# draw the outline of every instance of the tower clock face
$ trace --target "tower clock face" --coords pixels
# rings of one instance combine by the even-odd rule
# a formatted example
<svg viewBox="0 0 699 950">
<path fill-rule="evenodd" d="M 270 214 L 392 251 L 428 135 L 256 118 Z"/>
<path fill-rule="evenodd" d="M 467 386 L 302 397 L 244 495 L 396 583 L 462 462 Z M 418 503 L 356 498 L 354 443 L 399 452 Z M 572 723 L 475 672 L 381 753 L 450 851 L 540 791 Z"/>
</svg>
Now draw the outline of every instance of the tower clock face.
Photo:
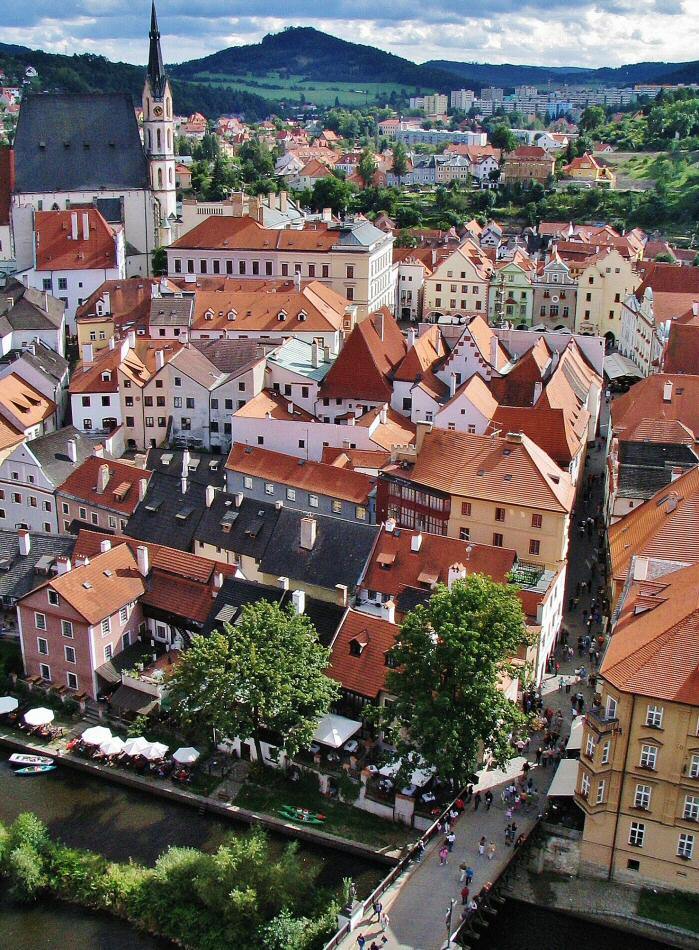
<svg viewBox="0 0 699 950">
<path fill-rule="evenodd" d="M 163 113 L 163 110 L 161 106 L 155 106 L 153 111 L 155 116 L 158 117 L 162 117 Z"/>
</svg>

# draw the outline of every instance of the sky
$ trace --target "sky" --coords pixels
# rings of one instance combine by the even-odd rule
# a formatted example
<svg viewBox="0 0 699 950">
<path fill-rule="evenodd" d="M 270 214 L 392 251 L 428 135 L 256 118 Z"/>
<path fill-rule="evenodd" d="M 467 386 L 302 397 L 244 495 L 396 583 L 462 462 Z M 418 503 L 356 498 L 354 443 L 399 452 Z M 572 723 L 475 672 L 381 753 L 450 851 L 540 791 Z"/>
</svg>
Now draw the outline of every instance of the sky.
<svg viewBox="0 0 699 950">
<path fill-rule="evenodd" d="M 413 0 L 387 0 L 380 9 L 374 0 L 297 0 L 157 0 L 164 59 L 171 63 L 199 57 L 226 47 L 258 42 L 268 32 L 277 32 L 289 25 L 311 26 L 347 40 L 372 45 L 420 63 L 430 59 L 543 65 L 612 66 L 648 60 L 684 61 L 699 58 L 699 0 L 577 0 L 537 0 L 435 0 L 421 5 Z M 141 64 L 146 61 L 150 0 L 4 0 L 0 40 L 58 53 L 99 52 L 111 59 Z"/>
</svg>

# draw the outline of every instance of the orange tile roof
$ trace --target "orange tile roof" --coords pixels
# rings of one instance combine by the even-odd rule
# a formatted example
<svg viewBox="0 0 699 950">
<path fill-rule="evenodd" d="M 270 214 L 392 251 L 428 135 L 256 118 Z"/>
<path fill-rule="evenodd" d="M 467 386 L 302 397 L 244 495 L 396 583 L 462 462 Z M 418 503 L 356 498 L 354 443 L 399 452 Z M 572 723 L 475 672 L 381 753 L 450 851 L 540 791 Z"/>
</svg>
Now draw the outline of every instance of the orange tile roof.
<svg viewBox="0 0 699 950">
<path fill-rule="evenodd" d="M 622 582 L 627 576 L 632 557 L 643 556 L 688 563 L 699 563 L 699 472 L 699 466 L 695 466 L 684 473 L 669 485 L 661 489 L 649 499 L 610 526 L 608 534 L 609 551 L 613 577 Z"/>
<path fill-rule="evenodd" d="M 672 319 L 686 312 L 699 297 L 699 268 L 663 263 L 651 263 L 642 282 L 636 290 L 637 300 L 642 301 L 647 287 L 651 287 L 653 294 L 653 312 L 657 324 Z"/>
<path fill-rule="evenodd" d="M 318 178 L 332 177 L 333 174 L 326 164 L 315 158 L 313 158 L 300 170 L 299 176 Z"/>
<path fill-rule="evenodd" d="M 123 462 L 94 456 L 89 457 L 71 473 L 58 490 L 61 494 L 91 505 L 107 508 L 125 515 L 132 514 L 139 502 L 140 479 L 150 480 L 151 472 Z M 97 488 L 99 470 L 103 465 L 107 467 L 109 476 L 105 490 L 98 493 Z"/>
<path fill-rule="evenodd" d="M 448 584 L 449 568 L 458 563 L 463 565 L 469 573 L 483 573 L 500 583 L 505 583 L 516 561 L 515 551 L 402 528 L 397 531 L 389 532 L 383 527 L 379 535 L 364 576 L 359 583 L 360 587 L 390 595 L 395 599 L 405 587 L 425 589 L 419 579 L 422 574 L 434 577 L 434 583 Z M 412 551 L 412 538 L 421 535 L 421 543 L 418 551 Z"/>
<path fill-rule="evenodd" d="M 139 572 L 136 558 L 127 545 L 121 544 L 95 556 L 86 565 L 74 568 L 65 574 L 56 576 L 46 584 L 52 588 L 92 625 L 117 611 L 123 606 L 138 599 L 145 592 L 146 586 L 144 579 Z"/>
<path fill-rule="evenodd" d="M 471 336 L 481 355 L 488 365 L 493 365 L 498 371 L 503 369 L 510 361 L 510 356 L 507 351 L 485 319 L 481 316 L 476 315 L 469 322 L 466 332 Z M 494 345 L 495 347 L 495 364 L 491 362 Z M 492 343 L 495 338 L 497 344 Z"/>
<path fill-rule="evenodd" d="M 162 350 L 165 354 L 165 363 L 169 362 L 182 348 L 182 343 L 174 340 L 160 341 L 154 341 L 137 338 L 135 346 L 129 349 L 125 357 L 119 365 L 120 371 L 137 386 L 142 387 L 146 385 L 158 371 L 156 363 L 156 353 Z"/>
<path fill-rule="evenodd" d="M 172 291 L 178 291 L 177 285 L 165 278 L 136 277 L 122 280 L 109 280 L 102 283 L 78 309 L 76 313 L 76 322 L 92 322 L 96 320 L 113 321 L 116 328 L 124 332 L 129 329 L 147 329 L 152 295 L 152 288 L 163 283 Z M 100 318 L 96 313 L 96 305 L 103 297 L 105 293 L 109 293 L 109 304 L 110 314 Z"/>
<path fill-rule="evenodd" d="M 317 422 L 317 419 L 301 407 L 294 405 L 290 398 L 285 397 L 274 391 L 264 389 L 234 413 L 236 417 L 241 418 L 271 419 L 312 423 Z"/>
<path fill-rule="evenodd" d="M 362 505 L 366 505 L 375 480 L 364 474 L 322 463 L 298 458 L 258 447 L 246 446 L 240 443 L 233 443 L 226 464 L 226 468 L 237 473 L 256 477 Z"/>
<path fill-rule="evenodd" d="M 114 349 L 104 348 L 96 352 L 92 361 L 88 363 L 80 362 L 75 368 L 71 377 L 69 388 L 70 394 L 105 393 L 117 393 L 119 388 L 117 369 L 121 360 L 121 350 L 119 344 Z M 103 374 L 109 374 L 109 379 L 102 379 Z"/>
<path fill-rule="evenodd" d="M 669 336 L 663 357 L 663 372 L 671 374 L 695 374 L 699 368 L 699 315 L 695 315 L 692 308 L 685 314 L 671 322 Z"/>
<path fill-rule="evenodd" d="M 40 393 L 14 373 L 12 373 L 0 380 L 0 405 L 23 425 L 25 429 L 35 425 L 50 417 L 56 410 L 55 403 Z"/>
<path fill-rule="evenodd" d="M 448 352 L 439 327 L 433 324 L 422 335 L 418 337 L 401 362 L 394 374 L 394 380 L 412 382 L 427 371 L 432 370 L 445 358 Z"/>
<path fill-rule="evenodd" d="M 96 208 L 87 207 L 76 210 L 35 211 L 36 267 L 40 271 L 96 269 L 112 269 L 118 266 L 114 231 Z M 72 238 L 72 220 L 77 219 L 78 240 Z M 85 237 L 84 224 L 86 218 L 88 222 L 88 238 Z"/>
<path fill-rule="evenodd" d="M 349 609 L 344 617 L 332 645 L 332 651 L 328 675 L 342 684 L 344 689 L 375 700 L 386 687 L 386 678 L 389 668 L 386 664 L 386 654 L 393 646 L 399 630 L 398 626 L 382 619 Z M 362 646 L 360 655 L 354 655 L 349 651 L 353 640 Z"/>
<path fill-rule="evenodd" d="M 543 384 L 544 374 L 550 365 L 553 354 L 543 336 L 538 338 L 535 344 L 513 364 L 504 376 L 491 379 L 490 384 L 491 391 L 496 400 L 502 405 L 517 406 L 532 405 L 534 397 L 534 391 L 537 383 Z"/>
<path fill-rule="evenodd" d="M 412 444 L 415 440 L 416 426 L 407 418 L 388 406 L 386 413 L 386 420 L 379 423 L 371 433 L 370 438 L 377 445 L 388 450 L 395 446 L 403 446 Z M 356 420 L 356 425 L 362 427 L 370 427 L 378 415 L 382 414 L 383 408 L 379 407 L 365 413 Z"/>
<path fill-rule="evenodd" d="M 332 398 L 365 399 L 376 402 L 390 402 L 392 391 L 390 376 L 407 354 L 407 344 L 395 319 L 386 309 L 368 317 L 355 327 L 345 342 L 335 362 L 321 384 L 319 396 Z"/>
<path fill-rule="evenodd" d="M 696 439 L 699 435 L 699 375 L 676 375 L 661 373 L 639 380 L 628 392 L 616 398 L 612 403 L 611 415 L 614 431 L 622 441 L 640 440 L 649 438 L 655 441 L 665 441 L 665 436 L 660 438 L 661 428 L 670 425 L 673 431 L 679 432 L 679 427 L 674 423 L 680 423 L 691 431 Z M 664 401 L 665 383 L 672 383 L 672 389 L 669 401 Z M 645 422 L 643 437 L 638 436 L 638 426 Z"/>
<path fill-rule="evenodd" d="M 493 397 L 489 388 L 481 376 L 476 373 L 460 386 L 456 390 L 454 395 L 447 405 L 465 395 L 469 402 L 473 404 L 480 413 L 489 420 L 493 418 L 498 408 L 497 400 Z"/>
<path fill-rule="evenodd" d="M 420 451 L 411 474 L 406 476 L 418 483 L 461 497 L 480 498 L 529 507 L 560 512 L 570 512 L 573 503 L 574 489 L 569 475 L 561 470 L 548 455 L 524 435 L 513 440 L 444 430 L 434 430 L 426 434 Z"/>
<path fill-rule="evenodd" d="M 589 414 L 586 409 L 576 413 L 568 409 L 553 409 L 544 406 L 510 407 L 498 406 L 492 418 L 494 427 L 501 429 L 501 435 L 510 432 L 523 432 L 561 467 L 566 468 L 577 455 L 586 433 Z"/>
<path fill-rule="evenodd" d="M 338 243 L 340 236 L 339 232 L 320 224 L 300 230 L 269 230 L 250 217 L 239 218 L 211 216 L 171 245 L 171 249 L 206 249 L 229 250 L 239 249 L 258 250 L 284 250 L 300 252 L 328 252 Z"/>
<path fill-rule="evenodd" d="M 389 451 L 380 449 L 372 450 L 342 448 L 324 447 L 321 460 L 324 464 L 328 464 L 343 468 L 349 468 L 353 470 L 364 469 L 380 470 L 390 463 L 391 455 Z"/>
<path fill-rule="evenodd" d="M 24 441 L 24 434 L 18 430 L 6 420 L 0 417 L 0 451 L 19 444 Z"/>
<path fill-rule="evenodd" d="M 672 573 L 653 584 L 635 584 L 629 598 L 628 610 L 618 624 L 611 639 L 601 670 L 603 678 L 622 691 L 699 707 L 699 565 L 695 564 Z M 640 613 L 633 612 L 636 604 Z"/>
</svg>

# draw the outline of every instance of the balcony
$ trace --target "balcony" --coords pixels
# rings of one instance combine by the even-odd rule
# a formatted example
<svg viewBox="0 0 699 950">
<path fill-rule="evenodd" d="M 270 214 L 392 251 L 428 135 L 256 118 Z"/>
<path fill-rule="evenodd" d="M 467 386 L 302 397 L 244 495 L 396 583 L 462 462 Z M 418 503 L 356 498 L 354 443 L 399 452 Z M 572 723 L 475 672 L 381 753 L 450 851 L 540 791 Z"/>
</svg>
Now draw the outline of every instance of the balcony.
<svg viewBox="0 0 699 950">
<path fill-rule="evenodd" d="M 616 716 L 612 717 L 608 717 L 604 711 L 600 709 L 589 709 L 586 715 L 587 724 L 596 732 L 601 735 L 620 731 L 618 718 Z"/>
</svg>

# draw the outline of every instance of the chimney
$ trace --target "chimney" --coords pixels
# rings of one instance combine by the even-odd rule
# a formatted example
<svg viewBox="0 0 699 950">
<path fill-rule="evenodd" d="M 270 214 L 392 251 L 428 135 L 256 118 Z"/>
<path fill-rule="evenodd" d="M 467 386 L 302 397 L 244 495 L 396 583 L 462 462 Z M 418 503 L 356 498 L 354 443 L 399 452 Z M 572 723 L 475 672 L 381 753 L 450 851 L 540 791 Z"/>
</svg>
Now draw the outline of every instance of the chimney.
<svg viewBox="0 0 699 950">
<path fill-rule="evenodd" d="M 78 240 L 79 235 L 78 228 L 78 215 L 74 210 L 71 214 L 71 240 Z"/>
<path fill-rule="evenodd" d="M 672 380 L 668 380 L 664 383 L 663 390 L 663 401 L 669 404 L 672 400 L 673 386 Z"/>
<path fill-rule="evenodd" d="M 347 423 L 345 423 L 349 426 L 354 426 L 356 423 L 356 416 L 353 412 L 349 412 L 347 418 Z"/>
<path fill-rule="evenodd" d="M 419 531 L 411 537 L 411 551 L 416 553 L 420 551 L 422 543 L 422 535 L 420 531 Z"/>
<path fill-rule="evenodd" d="M 287 404 L 287 410 L 289 415 L 293 416 L 294 412 L 294 406 L 293 402 L 289 401 Z"/>
<path fill-rule="evenodd" d="M 89 218 L 89 214 L 86 210 L 82 214 L 83 233 L 83 237 L 85 241 L 89 240 L 90 232 Z"/>
<path fill-rule="evenodd" d="M 457 377 L 455 371 L 450 374 L 449 386 L 450 394 L 450 398 L 453 398 L 455 395 L 457 387 Z"/>
<path fill-rule="evenodd" d="M 98 443 L 93 446 L 92 455 L 97 458 L 104 458 L 104 446 L 102 443 Z"/>
<path fill-rule="evenodd" d="M 59 576 L 69 572 L 71 569 L 71 561 L 69 557 L 63 555 L 56 557 L 56 563 L 57 573 Z"/>
<path fill-rule="evenodd" d="M 236 508 L 240 508 L 243 502 L 244 496 L 243 492 L 239 492 L 234 494 L 234 504 Z"/>
<path fill-rule="evenodd" d="M 332 221 L 332 208 L 322 208 L 322 222 L 328 223 Z"/>
<path fill-rule="evenodd" d="M 408 329 L 407 339 L 407 343 L 409 348 L 414 347 L 417 337 L 417 331 L 413 326 Z"/>
<path fill-rule="evenodd" d="M 20 529 L 18 532 L 19 552 L 22 557 L 26 556 L 30 553 L 31 545 L 30 532 L 25 529 Z"/>
<path fill-rule="evenodd" d="M 634 558 L 633 579 L 637 581 L 642 581 L 647 579 L 649 563 L 649 558 L 645 556 L 637 556 Z"/>
<path fill-rule="evenodd" d="M 397 524 L 395 518 L 388 518 L 386 521 L 384 527 L 387 534 L 393 534 Z"/>
<path fill-rule="evenodd" d="M 683 475 L 684 471 L 681 467 L 676 466 L 671 469 L 671 482 L 673 482 Z"/>
<path fill-rule="evenodd" d="M 188 474 L 191 458 L 189 450 L 186 447 L 183 452 L 182 461 L 182 470 L 181 472 L 183 476 Z"/>
<path fill-rule="evenodd" d="M 162 369 L 165 364 L 165 353 L 163 349 L 156 350 L 156 370 Z"/>
<path fill-rule="evenodd" d="M 103 494 L 107 487 L 110 477 L 109 466 L 105 464 L 100 465 L 98 470 L 96 490 L 97 494 Z"/>
<path fill-rule="evenodd" d="M 337 592 L 337 601 L 339 606 L 343 607 L 347 607 L 348 601 L 348 586 L 341 584 L 336 584 L 335 588 Z"/>
<path fill-rule="evenodd" d="M 523 439 L 523 432 L 507 432 L 506 437 L 506 441 L 512 443 L 522 443 Z"/>
<path fill-rule="evenodd" d="M 379 312 L 375 314 L 374 324 L 376 331 L 382 341 L 384 340 L 384 317 L 383 313 Z"/>
<path fill-rule="evenodd" d="M 385 613 L 385 619 L 390 623 L 395 623 L 395 615 L 396 605 L 394 601 L 390 599 L 383 604 L 383 609 Z"/>
<path fill-rule="evenodd" d="M 106 314 L 111 314 L 111 307 L 110 292 L 105 290 L 102 295 L 102 302 L 103 308 Z"/>
<path fill-rule="evenodd" d="M 384 426 L 387 422 L 387 415 L 388 407 L 385 403 L 380 410 L 380 423 Z"/>
<path fill-rule="evenodd" d="M 699 301 L 694 301 L 692 305 L 692 312 L 694 316 L 699 316 Z"/>
<path fill-rule="evenodd" d="M 114 350 L 116 346 L 116 340 L 114 336 L 113 336 L 109 338 L 109 343 L 108 345 L 110 350 Z"/>
<path fill-rule="evenodd" d="M 455 581 L 466 579 L 467 574 L 466 569 L 464 565 L 460 563 L 455 563 L 449 567 L 448 574 L 448 588 L 451 589 Z"/>
<path fill-rule="evenodd" d="M 110 539 L 105 539 L 100 542 L 100 549 L 101 553 L 105 553 L 109 551 L 112 547 Z"/>
<path fill-rule="evenodd" d="M 150 569 L 149 560 L 149 549 L 144 545 L 139 545 L 137 548 L 137 559 L 139 572 L 143 577 L 147 577 Z"/>
<path fill-rule="evenodd" d="M 300 525 L 300 546 L 305 550 L 313 550 L 316 541 L 317 531 L 317 522 L 315 518 L 310 515 L 306 515 L 301 518 Z"/>
<path fill-rule="evenodd" d="M 286 191 L 281 191 L 279 194 L 279 209 L 281 213 L 286 214 L 288 209 L 288 196 Z"/>
<path fill-rule="evenodd" d="M 92 343 L 85 343 L 83 346 L 83 364 L 90 364 L 93 362 L 94 354 L 94 349 Z"/>
<path fill-rule="evenodd" d="M 294 276 L 294 281 L 297 293 L 301 291 L 301 276 L 300 272 L 296 272 Z"/>
<path fill-rule="evenodd" d="M 67 443 L 67 451 L 69 459 L 73 464 L 77 463 L 77 441 L 74 439 L 69 439 Z"/>
<path fill-rule="evenodd" d="M 432 431 L 433 423 L 421 420 L 416 423 L 416 426 L 415 454 L 419 455 L 426 435 Z"/>
<path fill-rule="evenodd" d="M 217 589 L 221 589 L 223 582 L 223 573 L 220 571 L 216 571 L 213 578 L 214 586 Z"/>
<path fill-rule="evenodd" d="M 319 352 L 320 348 L 318 343 L 314 340 L 311 345 L 311 359 L 312 365 L 315 369 L 319 366 L 320 358 L 320 354 Z"/>
<path fill-rule="evenodd" d="M 305 592 L 302 590 L 295 590 L 292 594 L 292 600 L 295 613 L 299 615 L 303 614 L 305 611 Z"/>
<path fill-rule="evenodd" d="M 148 487 L 148 480 L 145 478 L 140 478 L 139 481 L 139 501 L 142 502 L 146 495 Z"/>
<path fill-rule="evenodd" d="M 76 556 L 75 565 L 76 569 L 77 568 L 89 565 L 90 561 L 88 557 L 83 555 Z"/>
<path fill-rule="evenodd" d="M 184 496 L 187 492 L 188 488 L 188 477 L 184 473 L 181 477 L 181 492 Z"/>
<path fill-rule="evenodd" d="M 284 501 L 280 499 L 275 502 L 275 509 L 278 511 L 282 510 L 284 506 Z"/>
<path fill-rule="evenodd" d="M 543 385 L 541 381 L 536 381 L 534 384 L 532 405 L 535 406 L 541 396 L 543 389 Z"/>
<path fill-rule="evenodd" d="M 278 582 L 281 590 L 289 590 L 289 578 L 285 576 L 278 576 Z"/>
<path fill-rule="evenodd" d="M 490 347 L 490 364 L 494 369 L 497 364 L 498 339 L 494 332 L 493 333 L 491 338 Z"/>
<path fill-rule="evenodd" d="M 207 485 L 206 488 L 205 498 L 206 502 L 206 507 L 209 508 L 212 506 L 215 496 L 216 488 L 212 485 Z"/>
<path fill-rule="evenodd" d="M 136 344 L 136 334 L 135 330 L 129 330 L 127 336 L 128 349 L 133 349 Z"/>
</svg>

